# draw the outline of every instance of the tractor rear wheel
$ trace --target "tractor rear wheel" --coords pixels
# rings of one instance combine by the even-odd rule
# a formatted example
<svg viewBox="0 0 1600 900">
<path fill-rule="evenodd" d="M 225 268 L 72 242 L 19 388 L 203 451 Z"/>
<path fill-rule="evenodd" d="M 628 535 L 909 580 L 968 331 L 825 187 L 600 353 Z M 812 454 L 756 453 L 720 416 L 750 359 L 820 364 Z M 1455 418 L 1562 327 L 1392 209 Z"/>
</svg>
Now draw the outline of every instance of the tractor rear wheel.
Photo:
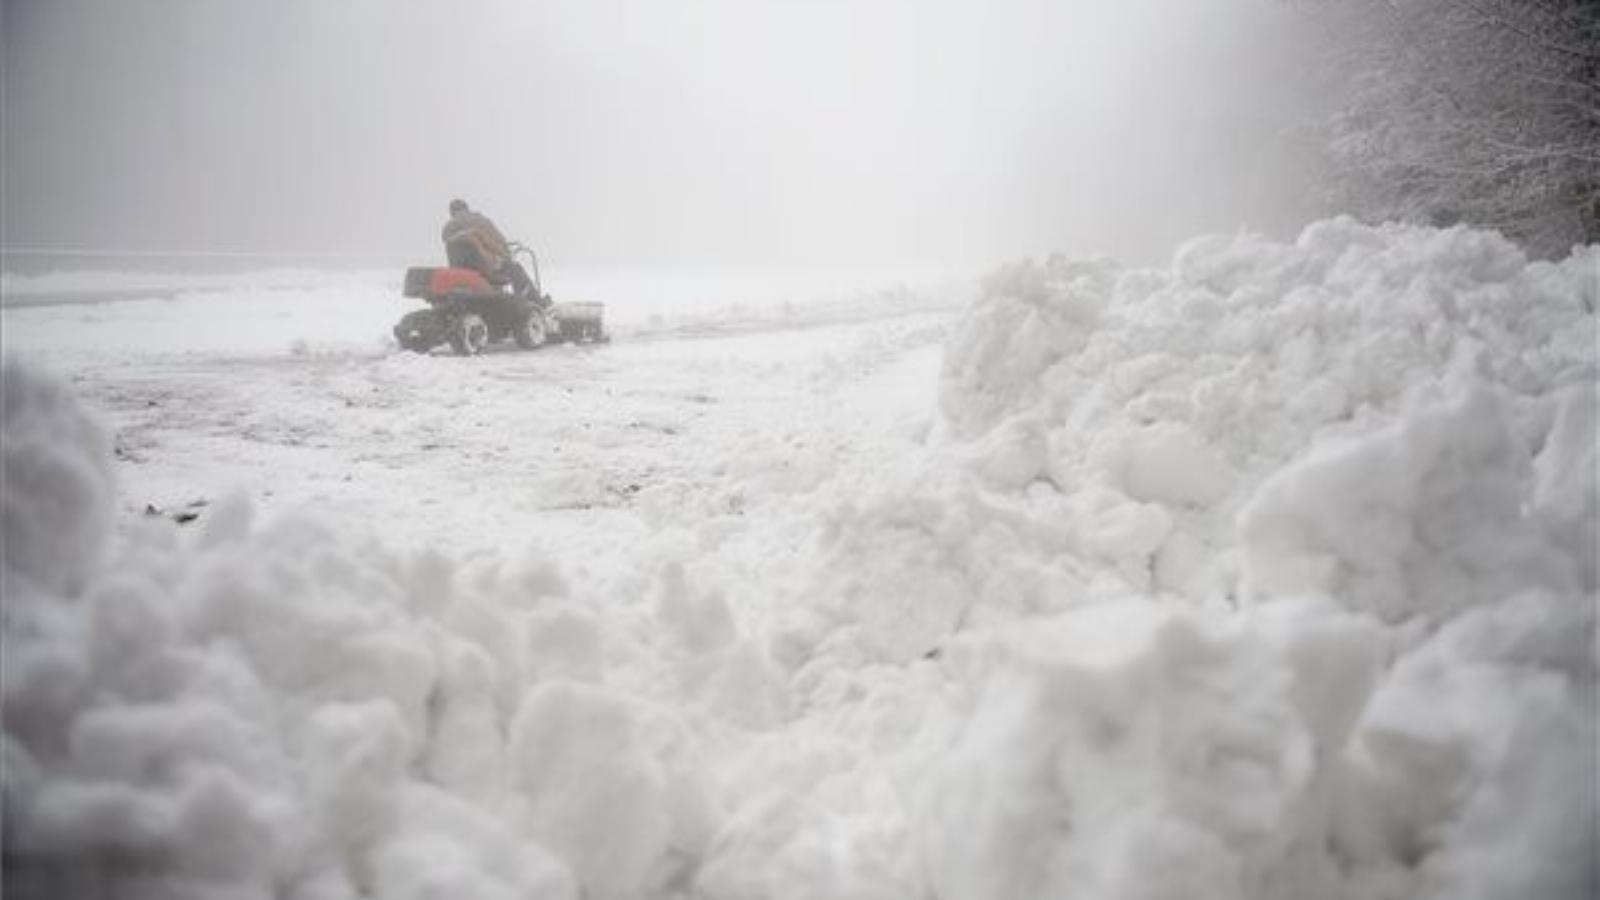
<svg viewBox="0 0 1600 900">
<path fill-rule="evenodd" d="M 420 353 L 427 353 L 437 341 L 438 324 L 433 310 L 423 309 L 406 314 L 393 329 L 393 334 L 402 349 Z"/>
<path fill-rule="evenodd" d="M 489 330 L 485 321 L 478 314 L 468 313 L 460 317 L 451 333 L 449 339 L 452 347 L 459 355 L 476 355 L 482 352 L 489 339 Z"/>
</svg>

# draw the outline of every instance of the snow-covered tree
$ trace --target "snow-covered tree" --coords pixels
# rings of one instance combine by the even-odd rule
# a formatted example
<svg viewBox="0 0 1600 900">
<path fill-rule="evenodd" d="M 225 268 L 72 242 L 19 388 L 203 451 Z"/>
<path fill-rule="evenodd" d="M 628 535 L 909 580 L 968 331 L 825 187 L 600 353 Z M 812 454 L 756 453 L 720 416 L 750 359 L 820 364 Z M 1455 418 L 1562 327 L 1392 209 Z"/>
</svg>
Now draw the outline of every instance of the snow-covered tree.
<svg viewBox="0 0 1600 900">
<path fill-rule="evenodd" d="M 1345 103 L 1327 125 L 1327 152 L 1335 202 L 1342 208 L 1370 218 L 1445 224 L 1461 222 L 1496 228 L 1540 255 L 1561 256 L 1575 244 L 1600 241 L 1600 3 L 1595 0 L 1335 0 L 1316 5 L 1331 27 L 1335 64 L 1346 80 Z"/>
</svg>

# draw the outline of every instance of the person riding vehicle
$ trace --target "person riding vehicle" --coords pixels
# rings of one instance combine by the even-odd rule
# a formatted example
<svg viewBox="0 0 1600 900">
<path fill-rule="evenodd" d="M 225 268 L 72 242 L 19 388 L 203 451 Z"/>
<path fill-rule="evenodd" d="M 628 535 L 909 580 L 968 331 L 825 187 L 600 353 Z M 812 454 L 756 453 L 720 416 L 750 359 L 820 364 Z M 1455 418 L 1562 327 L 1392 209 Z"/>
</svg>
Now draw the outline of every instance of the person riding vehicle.
<svg viewBox="0 0 1600 900">
<path fill-rule="evenodd" d="M 508 241 L 488 217 L 471 209 L 463 199 L 453 199 L 449 205 L 450 217 L 441 230 L 449 265 L 478 271 L 494 285 L 511 284 L 517 296 L 535 300 L 532 281 L 526 271 L 513 257 Z"/>
<path fill-rule="evenodd" d="M 509 242 L 488 218 L 470 209 L 464 200 L 457 199 L 450 202 L 450 218 L 441 231 L 449 266 L 412 266 L 406 270 L 402 295 L 426 301 L 426 308 L 410 310 L 392 329 L 401 348 L 423 354 L 446 342 L 460 355 L 476 355 L 490 343 L 510 338 L 522 349 L 534 349 L 548 342 L 605 343 L 610 340 L 603 327 L 603 304 L 590 302 L 556 304 L 541 286 L 538 257 L 529 246 Z"/>
</svg>

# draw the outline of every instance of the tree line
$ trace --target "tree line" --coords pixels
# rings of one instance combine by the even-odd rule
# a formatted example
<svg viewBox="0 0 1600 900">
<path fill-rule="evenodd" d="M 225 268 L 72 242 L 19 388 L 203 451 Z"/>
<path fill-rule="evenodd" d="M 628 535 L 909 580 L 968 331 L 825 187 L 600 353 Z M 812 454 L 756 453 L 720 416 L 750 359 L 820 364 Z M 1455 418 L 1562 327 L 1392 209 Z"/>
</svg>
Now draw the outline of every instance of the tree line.
<svg viewBox="0 0 1600 900">
<path fill-rule="evenodd" d="M 1600 242 L 1600 0 L 1325 0 L 1307 5 L 1329 30 L 1330 62 L 1343 79 L 1342 104 L 1321 130 L 1333 206 L 1369 219 L 1414 221 L 1438 225 L 1465 223 L 1497 229 L 1541 257 L 1563 257 L 1574 245 Z"/>
</svg>

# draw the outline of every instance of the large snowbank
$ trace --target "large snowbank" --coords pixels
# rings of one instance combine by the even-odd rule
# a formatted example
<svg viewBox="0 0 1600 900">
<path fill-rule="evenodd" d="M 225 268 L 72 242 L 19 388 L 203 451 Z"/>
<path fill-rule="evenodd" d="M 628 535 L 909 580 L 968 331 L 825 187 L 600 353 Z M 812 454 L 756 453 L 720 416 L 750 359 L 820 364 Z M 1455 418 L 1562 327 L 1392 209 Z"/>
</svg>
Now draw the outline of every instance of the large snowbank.
<svg viewBox="0 0 1600 900">
<path fill-rule="evenodd" d="M 855 510 L 832 549 L 843 572 L 920 564 L 917 580 L 956 588 L 920 592 L 913 615 L 944 640 L 960 698 L 949 754 L 938 757 L 920 828 L 929 880 L 939 897 L 1584 897 L 1595 888 L 1596 301 L 1600 290 L 1600 249 L 1586 248 L 1559 265 L 1531 264 L 1498 236 L 1464 230 L 1381 230 L 1338 220 L 1311 227 L 1291 246 L 1245 237 L 1196 240 L 1162 273 L 1057 259 L 998 272 L 948 345 L 941 399 L 949 433 L 931 465 Z M 835 611 L 842 621 L 869 624 L 870 593 L 847 593 Z M 882 553 L 884 530 L 900 530 L 900 547 Z"/>
<path fill-rule="evenodd" d="M 802 458 L 803 477 L 775 478 L 773 466 L 730 466 L 727 507 L 673 519 L 679 499 L 641 494 L 641 515 L 664 525 L 638 547 L 637 570 L 601 577 L 533 550 L 517 561 L 392 549 L 351 525 L 299 516 L 259 524 L 243 499 L 216 507 L 197 533 L 150 521 L 113 540 L 105 439 L 60 384 L 21 367 L 5 369 L 4 789 L 6 889 L 19 897 L 203 897 L 1204 898 L 1591 897 L 1595 884 L 1595 320 L 1600 250 L 1533 265 L 1496 236 L 1465 230 L 1373 229 L 1337 220 L 1311 227 L 1291 246 L 1242 236 L 1191 242 L 1166 271 L 1054 259 L 997 272 L 947 342 L 938 424 L 919 455 L 853 468 Z"/>
</svg>

